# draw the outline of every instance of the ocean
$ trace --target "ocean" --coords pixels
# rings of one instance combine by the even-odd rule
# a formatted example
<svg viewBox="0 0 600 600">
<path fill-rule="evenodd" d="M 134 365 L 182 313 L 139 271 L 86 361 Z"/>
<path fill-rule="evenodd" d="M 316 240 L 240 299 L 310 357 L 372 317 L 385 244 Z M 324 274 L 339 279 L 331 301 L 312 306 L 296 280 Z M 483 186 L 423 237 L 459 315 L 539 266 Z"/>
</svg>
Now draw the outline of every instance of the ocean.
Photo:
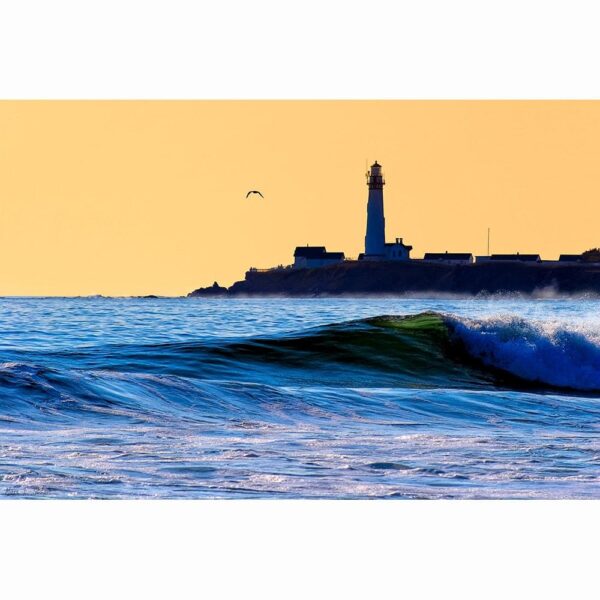
<svg viewBox="0 0 600 600">
<path fill-rule="evenodd" d="M 600 498 L 600 300 L 526 300 L 500 297 L 483 299 L 220 299 L 0 298 L 0 496 L 7 498 L 270 498 L 397 499 Z"/>
</svg>

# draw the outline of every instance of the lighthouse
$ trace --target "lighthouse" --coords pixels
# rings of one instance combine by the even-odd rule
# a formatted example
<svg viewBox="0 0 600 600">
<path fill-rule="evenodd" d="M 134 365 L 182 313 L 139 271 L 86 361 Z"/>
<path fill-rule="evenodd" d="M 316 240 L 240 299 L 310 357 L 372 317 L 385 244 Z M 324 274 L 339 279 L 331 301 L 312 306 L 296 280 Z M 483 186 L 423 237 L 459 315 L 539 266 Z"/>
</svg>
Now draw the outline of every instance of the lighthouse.
<svg viewBox="0 0 600 600">
<path fill-rule="evenodd" d="M 384 258 L 386 253 L 385 242 L 385 223 L 383 201 L 383 187 L 385 183 L 381 170 L 381 167 L 376 160 L 367 174 L 368 195 L 367 212 L 367 223 L 365 241 L 365 258 Z"/>
<path fill-rule="evenodd" d="M 405 244 L 402 238 L 396 238 L 395 242 L 385 243 L 385 223 L 383 201 L 383 187 L 385 183 L 379 162 L 375 161 L 367 175 L 367 184 L 369 189 L 367 207 L 367 223 L 365 241 L 365 253 L 359 256 L 359 259 L 375 261 L 380 260 L 409 260 L 412 246 Z"/>
</svg>

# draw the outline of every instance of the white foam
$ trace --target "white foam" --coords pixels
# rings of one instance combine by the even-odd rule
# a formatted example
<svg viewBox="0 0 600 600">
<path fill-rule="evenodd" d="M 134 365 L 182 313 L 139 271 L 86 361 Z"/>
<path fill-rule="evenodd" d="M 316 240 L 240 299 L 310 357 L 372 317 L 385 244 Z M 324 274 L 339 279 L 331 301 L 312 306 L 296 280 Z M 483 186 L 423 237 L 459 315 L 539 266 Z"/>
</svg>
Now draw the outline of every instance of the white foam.
<svg viewBox="0 0 600 600">
<path fill-rule="evenodd" d="M 503 370 L 528 381 L 586 391 L 600 391 L 600 327 L 594 322 L 575 324 L 558 321 L 527 321 L 521 318 L 507 316 L 476 320 L 456 317 L 448 318 L 454 333 L 463 343 L 468 353 L 486 365 Z"/>
</svg>

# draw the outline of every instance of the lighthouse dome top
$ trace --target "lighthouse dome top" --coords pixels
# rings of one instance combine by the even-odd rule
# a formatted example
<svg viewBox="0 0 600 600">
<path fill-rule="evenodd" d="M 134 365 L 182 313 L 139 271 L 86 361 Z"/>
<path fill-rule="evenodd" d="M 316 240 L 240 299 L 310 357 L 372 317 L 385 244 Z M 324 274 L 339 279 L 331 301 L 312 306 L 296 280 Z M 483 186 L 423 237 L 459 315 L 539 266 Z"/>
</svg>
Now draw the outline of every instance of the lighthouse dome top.
<svg viewBox="0 0 600 600">
<path fill-rule="evenodd" d="M 377 161 L 377 159 L 373 164 L 372 166 L 371 164 L 371 168 L 377 167 L 381 167 L 381 166 Z"/>
</svg>

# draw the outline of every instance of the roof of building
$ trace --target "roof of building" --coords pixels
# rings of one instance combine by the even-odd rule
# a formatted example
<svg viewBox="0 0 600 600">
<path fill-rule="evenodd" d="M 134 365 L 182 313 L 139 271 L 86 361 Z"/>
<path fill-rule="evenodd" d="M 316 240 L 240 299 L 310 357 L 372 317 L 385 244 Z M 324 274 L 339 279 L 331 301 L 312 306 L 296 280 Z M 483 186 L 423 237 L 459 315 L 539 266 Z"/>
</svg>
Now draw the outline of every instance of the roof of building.
<svg viewBox="0 0 600 600">
<path fill-rule="evenodd" d="M 540 254 L 523 254 L 517 253 L 515 254 L 493 254 L 490 256 L 490 260 L 503 261 L 526 261 L 533 262 L 540 261 Z"/>
<path fill-rule="evenodd" d="M 580 261 L 582 257 L 581 254 L 561 254 L 559 258 L 559 261 L 567 261 L 569 262 Z"/>
<path fill-rule="evenodd" d="M 318 258 L 322 256 L 326 252 L 326 248 L 323 246 L 300 246 L 295 249 L 294 253 L 294 257 L 314 258 Z"/>
<path fill-rule="evenodd" d="M 325 259 L 334 260 L 332 259 L 343 260 L 345 256 L 344 252 L 327 252 L 325 246 L 302 246 L 300 247 L 296 247 L 294 254 L 294 258 L 319 259 Z"/>
<path fill-rule="evenodd" d="M 396 242 L 389 242 L 385 243 L 385 247 L 390 247 L 399 245 L 409 250 L 412 250 L 413 246 L 405 244 L 404 245 L 403 238 L 396 238 Z"/>
<path fill-rule="evenodd" d="M 425 253 L 424 258 L 426 260 L 469 260 L 473 257 L 472 253 L 453 253 L 446 252 L 442 253 Z"/>
<path fill-rule="evenodd" d="M 370 166 L 373 167 L 381 167 L 381 166 L 377 161 L 377 160 Z"/>
</svg>

